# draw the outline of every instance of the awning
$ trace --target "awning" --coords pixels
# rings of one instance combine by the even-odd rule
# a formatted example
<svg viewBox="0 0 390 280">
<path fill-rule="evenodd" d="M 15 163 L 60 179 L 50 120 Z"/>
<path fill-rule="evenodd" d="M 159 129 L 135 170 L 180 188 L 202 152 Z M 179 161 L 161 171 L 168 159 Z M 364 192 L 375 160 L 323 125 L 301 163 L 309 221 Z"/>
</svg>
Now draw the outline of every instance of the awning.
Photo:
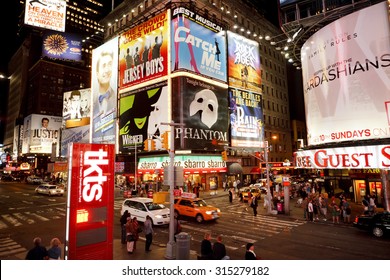
<svg viewBox="0 0 390 280">
<path fill-rule="evenodd" d="M 228 166 L 228 173 L 231 174 L 241 174 L 243 170 L 241 165 L 237 163 L 233 163 Z"/>
<path fill-rule="evenodd" d="M 260 174 L 260 168 L 258 167 L 254 167 L 256 168 L 252 168 L 250 171 L 250 174 Z"/>
</svg>

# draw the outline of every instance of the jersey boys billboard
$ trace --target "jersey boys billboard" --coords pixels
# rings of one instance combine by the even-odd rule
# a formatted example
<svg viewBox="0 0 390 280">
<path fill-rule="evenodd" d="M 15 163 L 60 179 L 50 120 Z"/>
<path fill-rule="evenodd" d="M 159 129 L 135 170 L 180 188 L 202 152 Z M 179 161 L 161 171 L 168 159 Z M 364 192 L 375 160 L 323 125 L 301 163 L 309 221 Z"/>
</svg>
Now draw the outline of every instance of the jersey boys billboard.
<svg viewBox="0 0 390 280">
<path fill-rule="evenodd" d="M 382 2 L 346 16 L 333 22 L 320 30 L 307 40 L 301 49 L 303 83 L 307 126 L 308 132 L 308 145 L 316 145 L 344 141 L 351 141 L 384 138 L 390 138 L 390 87 L 390 35 L 387 2 Z"/>
<path fill-rule="evenodd" d="M 66 229 L 66 249 L 65 254 L 67 259 L 74 260 L 112 260 L 113 256 L 114 194 L 114 176 L 115 146 L 110 144 L 93 144 L 71 143 L 68 156 L 69 162 L 69 171 Z"/>
<path fill-rule="evenodd" d="M 121 89 L 167 75 L 168 55 L 168 42 L 169 38 L 168 29 L 168 13 L 164 12 L 154 17 L 131 29 L 120 36 L 120 52 L 119 85 Z"/>
<path fill-rule="evenodd" d="M 225 33 L 221 27 L 193 12 L 185 8 L 181 7 L 173 10 L 172 17 L 172 28 L 171 45 L 172 63 L 171 67 L 173 71 L 180 70 L 184 70 L 203 75 L 226 82 L 227 80 L 226 67 L 227 63 L 226 58 L 226 42 Z"/>
</svg>

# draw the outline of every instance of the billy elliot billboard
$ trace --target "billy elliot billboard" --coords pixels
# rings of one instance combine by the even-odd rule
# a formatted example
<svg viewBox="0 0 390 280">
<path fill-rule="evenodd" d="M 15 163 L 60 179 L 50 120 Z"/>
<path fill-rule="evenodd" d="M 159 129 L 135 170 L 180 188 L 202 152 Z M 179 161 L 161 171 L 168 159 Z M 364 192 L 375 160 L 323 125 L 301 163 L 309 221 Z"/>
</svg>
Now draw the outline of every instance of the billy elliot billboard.
<svg viewBox="0 0 390 280">
<path fill-rule="evenodd" d="M 114 177 L 115 145 L 109 144 L 93 144 L 71 143 L 68 156 L 69 162 L 69 171 L 66 228 L 66 240 L 65 253 L 66 259 L 73 260 L 113 260 L 114 193 Z"/>
<path fill-rule="evenodd" d="M 153 142 L 157 150 L 162 147 L 161 136 L 165 131 L 169 131 L 170 127 L 166 125 L 161 125 L 161 122 L 170 122 L 170 106 L 168 100 L 168 88 L 166 82 L 162 82 L 122 94 L 121 93 L 119 107 L 119 150 L 123 152 L 134 149 L 136 147 L 139 149 L 144 149 L 144 140 L 149 139 Z"/>
<path fill-rule="evenodd" d="M 92 57 L 92 115 L 91 140 L 92 143 L 105 143 L 114 144 L 116 141 L 116 126 L 117 100 L 118 60 L 118 37 L 115 37 L 101 46 L 93 50 Z"/>
<path fill-rule="evenodd" d="M 188 77 L 179 77 L 172 80 L 172 90 L 175 94 L 172 97 L 172 117 L 175 123 L 184 123 L 183 127 L 176 127 L 174 136 L 175 142 L 176 149 L 214 149 L 223 149 L 224 145 L 228 145 L 229 141 L 228 132 L 228 119 L 227 88 L 201 80 Z"/>
<path fill-rule="evenodd" d="M 168 43 L 169 39 L 168 28 L 168 12 L 164 12 L 127 31 L 120 36 L 119 73 L 119 87 L 121 89 L 167 75 L 168 55 Z"/>
<path fill-rule="evenodd" d="M 229 88 L 229 101 L 230 115 L 231 137 L 231 147 L 243 147 L 260 148 L 261 142 L 264 141 L 264 123 L 262 103 L 262 95 L 258 93 L 250 92 L 232 88 Z"/>
<path fill-rule="evenodd" d="M 171 57 L 171 67 L 173 71 L 180 70 L 189 71 L 226 82 L 227 78 L 226 67 L 227 63 L 226 46 L 226 40 L 225 33 L 221 27 L 211 21 L 206 19 L 192 11 L 183 7 L 179 7 L 172 10 L 172 16 Z"/>
<path fill-rule="evenodd" d="M 308 145 L 317 145 L 328 143 L 374 139 L 390 137 L 390 97 L 389 93 L 390 75 L 390 33 L 387 2 L 383 2 L 358 11 L 343 17 L 324 27 L 307 40 L 301 49 L 303 82 L 308 140 Z"/>
<path fill-rule="evenodd" d="M 227 31 L 228 43 L 228 56 L 229 86 L 232 87 L 259 93 L 261 93 L 261 75 L 260 62 L 259 43 L 248 39 L 240 35 Z"/>
</svg>

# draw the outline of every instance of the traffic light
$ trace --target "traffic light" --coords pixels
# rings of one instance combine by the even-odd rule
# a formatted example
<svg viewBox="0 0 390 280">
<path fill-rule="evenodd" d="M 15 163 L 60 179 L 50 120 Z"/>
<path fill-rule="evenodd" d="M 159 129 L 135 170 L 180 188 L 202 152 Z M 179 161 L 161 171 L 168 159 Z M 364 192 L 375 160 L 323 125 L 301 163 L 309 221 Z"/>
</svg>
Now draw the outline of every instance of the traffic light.
<svg viewBox="0 0 390 280">
<path fill-rule="evenodd" d="M 222 158 L 223 161 L 227 161 L 228 159 L 227 155 L 227 151 L 223 151 L 221 152 Z"/>
<path fill-rule="evenodd" d="M 161 135 L 161 139 L 162 149 L 168 150 L 169 148 L 169 134 L 167 130 L 166 132 L 165 132 Z"/>
<path fill-rule="evenodd" d="M 144 146 L 144 150 L 147 151 L 149 151 L 149 139 L 148 139 L 143 142 Z"/>
</svg>

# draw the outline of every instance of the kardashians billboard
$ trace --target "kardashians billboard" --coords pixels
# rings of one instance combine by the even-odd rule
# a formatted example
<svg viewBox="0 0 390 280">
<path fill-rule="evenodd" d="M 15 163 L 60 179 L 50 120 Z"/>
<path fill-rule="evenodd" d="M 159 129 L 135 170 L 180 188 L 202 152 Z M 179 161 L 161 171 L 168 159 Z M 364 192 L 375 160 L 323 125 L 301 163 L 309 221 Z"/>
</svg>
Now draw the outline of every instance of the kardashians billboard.
<svg viewBox="0 0 390 280">
<path fill-rule="evenodd" d="M 345 16 L 329 24 L 310 37 L 301 49 L 303 82 L 308 139 L 308 145 L 317 145 L 328 143 L 386 138 L 390 138 L 390 97 L 389 93 L 390 77 L 390 34 L 388 8 L 387 0 Z"/>
</svg>

